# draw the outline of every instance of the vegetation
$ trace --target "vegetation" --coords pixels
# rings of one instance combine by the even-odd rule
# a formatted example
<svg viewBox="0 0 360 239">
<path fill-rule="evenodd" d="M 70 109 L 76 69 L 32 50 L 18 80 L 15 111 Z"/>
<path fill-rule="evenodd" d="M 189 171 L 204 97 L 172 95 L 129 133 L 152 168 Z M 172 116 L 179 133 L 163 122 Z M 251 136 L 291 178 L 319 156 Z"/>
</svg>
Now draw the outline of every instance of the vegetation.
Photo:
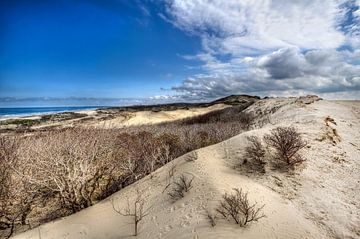
<svg viewBox="0 0 360 239">
<path fill-rule="evenodd" d="M 179 177 L 178 181 L 173 182 L 174 187 L 171 190 L 168 194 L 172 200 L 173 199 L 175 201 L 184 197 L 185 195 L 185 193 L 189 192 L 192 187 L 192 182 L 194 178 L 193 176 L 191 179 L 189 179 L 183 174 Z"/>
<path fill-rule="evenodd" d="M 245 156 L 244 154 L 245 159 L 244 159 L 243 163 L 249 165 L 253 168 L 254 168 L 263 172 L 265 171 L 264 166 L 266 163 L 264 160 L 265 155 L 266 151 L 261 142 L 259 138 L 255 136 L 249 136 L 247 137 L 248 145 L 245 149 Z"/>
<path fill-rule="evenodd" d="M 257 203 L 251 204 L 248 198 L 248 193 L 244 193 L 241 189 L 235 189 L 233 194 L 224 193 L 223 198 L 217 210 L 223 217 L 233 221 L 242 227 L 247 225 L 249 223 L 260 219 L 265 216 L 261 212 L 265 205 L 258 207 Z"/>
<path fill-rule="evenodd" d="M 136 193 L 136 197 L 132 200 L 131 204 L 129 200 L 127 200 L 127 204 L 125 208 L 119 209 L 112 200 L 112 204 L 114 211 L 123 216 L 133 217 L 134 229 L 134 236 L 138 236 L 138 225 L 142 220 L 144 217 L 148 216 L 149 212 L 151 209 L 151 207 L 145 207 L 145 205 L 147 201 L 148 195 L 144 193 L 137 189 Z"/>
<path fill-rule="evenodd" d="M 245 130 L 251 122 L 251 117 L 239 109 L 228 108 L 213 115 L 209 114 L 202 117 L 201 122 L 188 119 L 154 125 L 148 125 L 118 129 L 106 129 L 84 128 L 79 127 L 63 129 L 50 129 L 46 131 L 35 131 L 28 135 L 20 134 L 0 134 L 0 193 L 0 234 L 11 235 L 17 227 L 32 227 L 59 217 L 71 214 L 92 205 L 124 187 L 150 174 L 158 168 L 178 157 L 195 149 L 219 142 L 236 135 Z M 184 178 L 184 183 L 188 191 L 191 187 L 191 180 Z"/>
<path fill-rule="evenodd" d="M 38 119 L 9 119 L 0 122 L 0 125 L 17 125 L 26 127 L 30 127 L 41 123 L 42 122 Z"/>
<path fill-rule="evenodd" d="M 213 213 L 208 209 L 206 210 L 206 214 L 209 224 L 212 226 L 210 227 L 214 227 L 216 226 L 216 222 L 217 218 L 215 214 Z"/>
<path fill-rule="evenodd" d="M 278 127 L 273 129 L 269 135 L 264 135 L 264 139 L 267 144 L 275 149 L 277 159 L 284 162 L 288 165 L 292 165 L 304 162 L 304 160 L 298 152 L 307 145 L 307 144 L 302 138 L 299 132 L 293 127 Z"/>
</svg>

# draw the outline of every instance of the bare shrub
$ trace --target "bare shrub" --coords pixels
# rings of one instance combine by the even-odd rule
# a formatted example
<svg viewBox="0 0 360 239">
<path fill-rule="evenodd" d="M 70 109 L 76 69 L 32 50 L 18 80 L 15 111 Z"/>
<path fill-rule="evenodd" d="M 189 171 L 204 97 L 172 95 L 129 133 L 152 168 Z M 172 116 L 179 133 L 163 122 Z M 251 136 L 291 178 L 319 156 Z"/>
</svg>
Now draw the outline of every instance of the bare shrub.
<svg viewBox="0 0 360 239">
<path fill-rule="evenodd" d="M 62 132 L 51 133 L 45 137 L 40 137 L 35 140 L 29 139 L 22 142 L 21 164 L 17 167 L 16 171 L 19 176 L 24 178 L 34 187 L 48 195 L 54 195 L 58 196 L 63 207 L 75 212 L 94 204 L 97 199 L 103 195 L 106 187 L 106 181 L 111 175 L 115 167 L 110 163 L 111 151 L 105 144 L 106 140 L 99 140 L 101 135 L 95 134 L 98 132 L 81 129 L 75 129 Z"/>
<path fill-rule="evenodd" d="M 206 214 L 209 224 L 213 227 L 217 226 L 216 225 L 216 219 L 217 219 L 216 215 L 209 210 L 206 210 Z"/>
<path fill-rule="evenodd" d="M 13 181 L 11 169 L 11 164 L 14 159 L 14 152 L 15 144 L 4 138 L 0 138 L 0 229 L 2 230 L 9 229 L 8 235 L 5 238 L 9 238 L 13 233 L 15 225 L 15 222 L 20 215 L 15 211 L 13 210 L 11 201 L 14 194 L 15 185 Z"/>
<path fill-rule="evenodd" d="M 242 227 L 247 225 L 249 223 L 260 219 L 266 215 L 260 213 L 265 205 L 258 207 L 257 203 L 251 204 L 248 198 L 248 193 L 244 193 L 241 189 L 234 189 L 234 193 L 232 194 L 225 193 L 219 207 L 217 208 L 217 212 L 221 214 L 225 218 L 230 220 L 234 220 L 236 224 L 238 224 Z"/>
<path fill-rule="evenodd" d="M 158 135 L 150 131 L 141 131 L 133 134 L 123 133 L 117 136 L 116 145 L 120 150 L 119 159 L 120 163 L 119 166 L 123 172 L 123 187 L 153 172 L 158 168 L 164 165 L 180 155 L 177 154 L 182 150 L 182 146 L 178 136 L 167 133 L 162 133 Z"/>
<path fill-rule="evenodd" d="M 266 151 L 261 142 L 259 138 L 255 136 L 249 136 L 245 138 L 248 140 L 248 145 L 245 149 L 244 159 L 243 163 L 245 164 L 249 164 L 256 169 L 263 171 L 264 171 L 264 166 L 266 163 L 264 160 L 264 158 Z"/>
<path fill-rule="evenodd" d="M 192 187 L 192 182 L 194 178 L 188 179 L 184 174 L 182 174 L 177 181 L 173 182 L 173 186 L 174 185 L 172 189 L 168 194 L 172 200 L 173 199 L 175 201 L 184 197 L 186 192 L 190 191 L 190 190 Z"/>
<path fill-rule="evenodd" d="M 189 162 L 193 162 L 197 160 L 198 156 L 197 151 L 192 151 L 192 152 L 187 154 L 185 158 L 186 161 Z"/>
<path fill-rule="evenodd" d="M 146 202 L 147 204 L 148 195 L 138 189 L 136 189 L 136 197 L 130 202 L 129 198 L 127 201 L 127 205 L 123 208 L 120 208 L 115 205 L 114 201 L 112 201 L 112 204 L 114 211 L 123 216 L 126 216 L 133 217 L 134 229 L 134 236 L 138 236 L 138 225 L 141 220 L 147 216 L 148 216 L 151 209 L 151 207 L 145 207 Z"/>
<path fill-rule="evenodd" d="M 243 110 L 247 108 L 248 105 L 244 106 L 234 106 L 218 110 L 212 111 L 208 113 L 181 120 L 180 122 L 183 124 L 193 125 L 194 124 L 205 124 L 210 123 L 225 122 L 223 123 L 236 122 L 234 121 L 241 122 L 245 127 L 249 126 L 252 121 L 253 118 L 251 114 L 244 112 Z"/>
<path fill-rule="evenodd" d="M 293 127 L 278 127 L 273 129 L 270 134 L 264 136 L 264 139 L 267 144 L 275 149 L 277 158 L 282 161 L 289 165 L 293 165 L 298 163 L 302 163 L 304 160 L 298 153 L 301 149 L 305 147 L 307 144 L 302 138 L 299 132 Z"/>
<path fill-rule="evenodd" d="M 173 178 L 176 171 L 176 164 L 172 163 L 172 166 L 171 164 L 169 171 L 168 169 L 168 174 L 166 178 L 166 184 L 162 192 L 163 193 L 167 190 L 172 183 L 172 178 Z"/>
<path fill-rule="evenodd" d="M 32 209 L 31 207 L 33 203 L 39 197 L 39 191 L 31 185 L 28 181 L 16 176 L 14 169 L 18 163 L 17 153 L 18 147 L 18 138 L 12 137 L 7 138 L 3 137 L 0 140 L 0 229 L 7 229 L 8 233 L 7 238 L 11 237 L 14 232 L 16 225 L 27 225 L 27 218 Z"/>
</svg>

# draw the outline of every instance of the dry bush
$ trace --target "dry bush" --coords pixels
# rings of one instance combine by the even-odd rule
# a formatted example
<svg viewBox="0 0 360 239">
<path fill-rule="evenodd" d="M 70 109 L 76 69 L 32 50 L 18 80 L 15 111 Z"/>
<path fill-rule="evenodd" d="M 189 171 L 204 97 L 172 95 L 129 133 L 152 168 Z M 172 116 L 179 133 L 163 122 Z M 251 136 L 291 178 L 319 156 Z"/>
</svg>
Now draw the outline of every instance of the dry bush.
<svg viewBox="0 0 360 239">
<path fill-rule="evenodd" d="M 136 197 L 130 202 L 128 198 L 127 203 L 127 204 L 124 208 L 120 208 L 115 205 L 114 201 L 112 201 L 112 204 L 114 211 L 123 216 L 126 216 L 133 217 L 134 229 L 134 236 L 138 236 L 138 225 L 141 220 L 147 216 L 148 216 L 151 209 L 151 207 L 145 207 L 145 203 L 146 204 L 148 199 L 148 195 L 145 193 L 137 189 L 136 192 Z"/>
<path fill-rule="evenodd" d="M 168 175 L 167 175 L 165 180 L 166 184 L 162 192 L 163 193 L 165 192 L 172 183 L 172 180 L 176 171 L 176 164 L 173 163 L 172 162 L 168 171 Z"/>
<path fill-rule="evenodd" d="M 19 217 L 18 213 L 13 210 L 12 203 L 12 198 L 14 194 L 15 185 L 13 181 L 11 168 L 11 164 L 14 159 L 14 149 L 16 146 L 13 142 L 9 142 L 9 140 L 4 138 L 0 138 L 0 230 L 10 229 L 6 237 L 10 237 L 13 233 L 16 219 Z"/>
<path fill-rule="evenodd" d="M 230 107 L 218 110 L 212 111 L 208 113 L 181 120 L 179 121 L 183 124 L 191 125 L 198 124 L 204 124 L 211 123 L 224 122 L 222 123 L 234 122 L 236 121 L 241 123 L 247 126 L 252 121 L 252 117 L 253 116 L 248 113 L 243 112 L 243 110 L 247 108 L 247 106 L 234 106 Z"/>
<path fill-rule="evenodd" d="M 182 148 L 179 138 L 175 135 L 167 133 L 162 133 L 158 136 L 151 132 L 147 131 L 143 131 L 131 134 L 123 133 L 118 136 L 116 140 L 116 146 L 120 152 L 119 161 L 120 161 L 119 166 L 123 173 L 123 187 L 153 172 L 158 168 L 173 160 L 175 158 L 179 156 Z"/>
<path fill-rule="evenodd" d="M 298 153 L 301 149 L 305 147 L 307 144 L 302 138 L 299 132 L 293 127 L 278 127 L 273 129 L 269 135 L 264 135 L 264 139 L 267 144 L 275 149 L 277 158 L 288 165 L 293 165 L 298 163 L 302 163 L 304 160 Z"/>
<path fill-rule="evenodd" d="M 36 189 L 26 180 L 16 175 L 14 169 L 18 163 L 17 157 L 18 145 L 18 138 L 10 137 L 11 138 L 1 137 L 0 140 L 0 230 L 6 230 L 7 234 L 6 238 L 10 238 L 13 233 L 17 224 L 23 225 L 23 226 L 27 224 L 27 218 L 32 209 L 31 207 L 40 194 L 40 192 Z"/>
<path fill-rule="evenodd" d="M 266 215 L 260 213 L 265 205 L 258 207 L 257 203 L 251 204 L 248 198 L 248 193 L 244 193 L 241 189 L 234 189 L 234 193 L 232 194 L 225 193 L 219 207 L 217 208 L 217 212 L 221 214 L 225 218 L 230 220 L 234 220 L 236 224 L 238 224 L 242 227 L 247 225 L 249 223 L 260 219 Z"/>
<path fill-rule="evenodd" d="M 174 185 L 170 192 L 168 192 L 168 196 L 169 195 L 171 199 L 175 201 L 184 197 L 186 192 L 190 191 L 191 187 L 192 189 L 192 184 L 194 177 L 193 177 L 190 179 L 183 174 L 182 174 L 177 181 L 174 181 L 173 184 Z"/>
<path fill-rule="evenodd" d="M 107 179 L 111 178 L 114 168 L 111 148 L 106 143 L 106 139 L 100 139 L 105 135 L 95 131 L 80 129 L 74 129 L 61 132 L 52 132 L 36 139 L 29 138 L 21 143 L 21 154 L 19 158 L 21 164 L 17 167 L 16 171 L 19 176 L 24 178 L 33 186 L 48 196 L 53 197 L 58 197 L 63 208 L 67 208 L 72 212 L 76 212 L 94 204 L 98 198 L 101 198 L 108 185 L 106 183 Z"/>
<path fill-rule="evenodd" d="M 258 170 L 264 171 L 264 166 L 266 163 L 264 160 L 265 155 L 266 151 L 261 142 L 259 138 L 255 136 L 250 136 L 246 137 L 247 141 L 248 141 L 248 145 L 245 149 L 244 159 L 243 163 L 246 164 L 250 164 L 252 168 L 254 168 Z"/>
<path fill-rule="evenodd" d="M 198 155 L 197 151 L 193 151 L 189 153 L 188 153 L 185 158 L 186 161 L 189 162 L 193 162 L 197 160 L 198 159 Z"/>
<path fill-rule="evenodd" d="M 209 224 L 213 227 L 217 226 L 216 225 L 216 221 L 217 219 L 216 215 L 209 210 L 206 210 L 206 214 Z"/>
</svg>

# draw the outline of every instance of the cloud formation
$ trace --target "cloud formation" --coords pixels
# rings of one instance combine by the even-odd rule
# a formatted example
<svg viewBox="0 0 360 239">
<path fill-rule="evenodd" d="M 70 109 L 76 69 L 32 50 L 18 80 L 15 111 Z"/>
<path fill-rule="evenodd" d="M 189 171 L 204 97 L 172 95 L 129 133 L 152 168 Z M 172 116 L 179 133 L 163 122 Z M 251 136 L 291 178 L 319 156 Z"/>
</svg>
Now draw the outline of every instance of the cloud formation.
<svg viewBox="0 0 360 239">
<path fill-rule="evenodd" d="M 184 80 L 182 84 L 171 88 L 176 92 L 182 95 L 185 99 L 196 98 L 214 98 L 235 93 L 251 93 L 263 95 L 279 95 L 312 93 L 332 95 L 348 93 L 356 98 L 360 98 L 360 0 L 271 0 L 246 0 L 242 1 L 234 0 L 219 1 L 205 0 L 166 0 L 167 20 L 182 30 L 199 37 L 202 43 L 202 52 L 195 56 L 183 56 L 189 60 L 204 62 L 202 66 L 207 74 L 195 75 Z"/>
</svg>

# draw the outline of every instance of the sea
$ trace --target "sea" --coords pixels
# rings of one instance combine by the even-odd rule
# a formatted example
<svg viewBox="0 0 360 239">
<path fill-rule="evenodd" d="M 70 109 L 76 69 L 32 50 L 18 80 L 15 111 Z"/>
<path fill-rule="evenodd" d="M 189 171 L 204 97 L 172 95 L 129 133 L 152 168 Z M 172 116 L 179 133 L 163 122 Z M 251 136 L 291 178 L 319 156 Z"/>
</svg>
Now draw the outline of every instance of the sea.
<svg viewBox="0 0 360 239">
<path fill-rule="evenodd" d="M 70 106 L 68 107 L 65 106 L 61 107 L 26 107 L 6 108 L 0 108 L 0 118 L 5 118 L 17 116 L 29 116 L 43 114 L 49 114 L 54 113 L 67 112 L 83 110 L 88 110 L 101 108 L 105 108 L 108 106 L 100 106 L 102 107 L 96 106 Z"/>
</svg>

